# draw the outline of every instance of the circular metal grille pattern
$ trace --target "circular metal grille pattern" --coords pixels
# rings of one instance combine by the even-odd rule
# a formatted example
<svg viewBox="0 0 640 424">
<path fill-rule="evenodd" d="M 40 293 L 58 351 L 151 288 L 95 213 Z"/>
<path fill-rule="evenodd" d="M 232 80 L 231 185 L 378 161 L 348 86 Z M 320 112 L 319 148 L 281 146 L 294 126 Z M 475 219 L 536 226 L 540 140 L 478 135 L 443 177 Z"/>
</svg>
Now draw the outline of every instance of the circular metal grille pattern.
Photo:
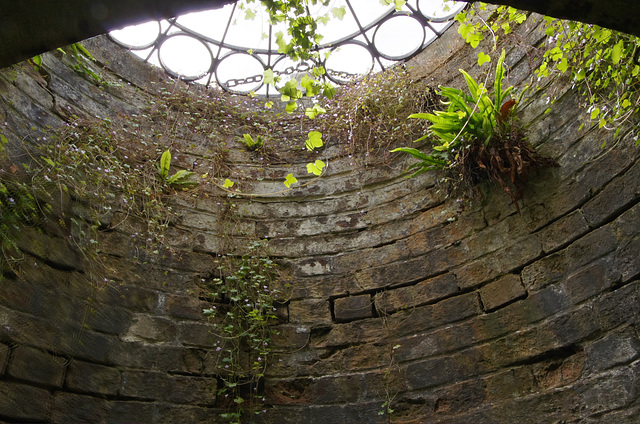
<svg viewBox="0 0 640 424">
<path fill-rule="evenodd" d="M 324 66 L 328 79 L 338 84 L 344 84 L 358 80 L 368 73 L 380 71 L 412 57 L 440 36 L 453 22 L 455 15 L 465 7 L 467 3 L 442 0 L 409 0 L 397 11 L 393 0 L 386 6 L 382 0 L 333 0 L 328 6 L 310 6 L 309 13 L 322 19 L 317 32 L 324 36 L 318 48 L 319 56 L 314 59 L 295 62 L 278 52 L 277 35 L 281 33 L 287 42 L 286 27 L 282 24 L 270 25 L 266 10 L 258 3 L 245 4 L 241 1 L 218 9 L 186 15 L 166 20 L 128 27 L 108 34 L 112 40 L 150 62 L 162 66 L 168 74 L 186 81 L 194 81 L 208 85 L 216 83 L 225 90 L 241 94 L 254 93 L 268 96 L 277 92 L 264 82 L 263 71 L 270 69 L 283 80 L 300 77 L 316 66 Z"/>
</svg>

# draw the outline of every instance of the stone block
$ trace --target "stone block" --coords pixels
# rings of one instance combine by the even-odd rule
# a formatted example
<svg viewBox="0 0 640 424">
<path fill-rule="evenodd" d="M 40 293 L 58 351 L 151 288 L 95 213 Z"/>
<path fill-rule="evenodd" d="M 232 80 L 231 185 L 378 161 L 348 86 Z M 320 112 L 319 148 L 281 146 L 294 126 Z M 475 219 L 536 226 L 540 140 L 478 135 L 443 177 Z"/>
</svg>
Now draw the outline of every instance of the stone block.
<svg viewBox="0 0 640 424">
<path fill-rule="evenodd" d="M 575 240 L 584 234 L 589 231 L 589 227 L 581 211 L 577 210 L 554 222 L 540 231 L 537 235 L 542 244 L 543 251 L 548 253 L 557 249 Z"/>
<path fill-rule="evenodd" d="M 372 303 L 371 296 L 367 294 L 364 295 L 352 296 L 335 299 L 333 306 L 335 319 L 339 322 L 345 322 L 359 319 L 363 319 L 372 317 Z"/>
<path fill-rule="evenodd" d="M 587 357 L 587 371 L 594 373 L 598 373 L 606 370 L 618 365 L 624 364 L 632 361 L 640 356 L 640 341 L 634 331 L 628 328 L 620 332 L 609 334 L 597 341 L 589 345 L 585 350 Z"/>
<path fill-rule="evenodd" d="M 165 400 L 172 403 L 182 404 L 203 405 L 214 406 L 216 400 L 217 382 L 217 378 L 208 378 L 192 376 L 181 376 L 180 375 L 167 377 L 166 384 Z"/>
<path fill-rule="evenodd" d="M 307 299 L 303 300 L 292 300 L 289 305 L 289 319 L 292 324 L 303 324 L 313 326 L 323 326 L 331 324 L 331 312 L 329 302 L 323 299 Z"/>
<path fill-rule="evenodd" d="M 26 346 L 17 346 L 12 352 L 7 372 L 11 376 L 18 379 L 53 387 L 61 387 L 64 381 L 66 365 L 66 358 L 58 357 L 46 352 Z"/>
<path fill-rule="evenodd" d="M 215 416 L 215 418 L 219 417 L 221 413 L 229 412 L 220 408 L 211 408 L 186 405 L 179 405 L 167 403 L 159 403 L 156 408 L 156 413 L 153 422 L 155 424 L 195 423 L 204 423 L 211 422 Z"/>
<path fill-rule="evenodd" d="M 419 282 L 414 285 L 390 289 L 376 294 L 374 299 L 376 309 L 386 314 L 392 313 L 398 310 L 411 308 L 434 302 L 440 299 L 452 296 L 459 291 L 455 275 L 451 273 L 448 273 L 426 280 Z"/>
<path fill-rule="evenodd" d="M 121 377 L 121 385 L 119 391 L 120 396 L 147 400 L 152 401 L 161 401 L 165 396 L 168 385 L 169 377 L 164 372 L 154 371 L 141 371 L 127 370 L 122 372 Z"/>
<path fill-rule="evenodd" d="M 275 332 L 271 335 L 272 344 L 272 348 L 278 351 L 286 351 L 302 349 L 310 343 L 311 337 L 310 329 L 304 326 L 284 325 L 280 325 L 274 328 Z"/>
<path fill-rule="evenodd" d="M 404 372 L 407 377 L 407 386 L 412 390 L 423 389 L 448 383 L 454 381 L 460 377 L 454 358 L 451 356 L 429 359 L 425 361 L 415 362 L 407 365 Z"/>
<path fill-rule="evenodd" d="M 75 360 L 70 363 L 67 371 L 65 387 L 75 392 L 81 392 L 94 394 L 111 395 L 116 395 L 121 385 L 120 371 L 115 368 Z"/>
<path fill-rule="evenodd" d="M 525 267 L 521 273 L 521 277 L 524 285 L 528 290 L 538 290 L 546 286 L 554 283 L 558 281 L 563 277 L 575 271 L 584 265 L 607 254 L 616 248 L 618 243 L 615 237 L 611 226 L 605 226 L 593 231 L 571 244 L 566 248 L 558 252 L 543 258 Z"/>
<path fill-rule="evenodd" d="M 21 230 L 21 236 L 17 241 L 18 246 L 22 251 L 30 253 L 37 257 L 42 258 L 62 269 L 81 269 L 81 260 L 78 253 L 71 248 L 65 239 L 50 236 L 39 231 L 33 227 L 23 227 Z"/>
<path fill-rule="evenodd" d="M 131 324 L 132 314 L 128 311 L 118 306 L 99 304 L 91 304 L 91 312 L 84 317 L 83 316 L 84 322 L 83 323 L 85 327 L 100 332 L 118 335 L 126 331 Z"/>
<path fill-rule="evenodd" d="M 151 402 L 123 401 L 110 401 L 108 405 L 108 414 L 106 424 L 140 423 L 155 423 L 154 416 L 156 409 L 156 404 Z"/>
<path fill-rule="evenodd" d="M 134 317 L 133 322 L 126 334 L 122 335 L 122 339 L 129 342 L 141 341 L 151 343 L 157 343 L 170 342 L 175 340 L 177 332 L 175 323 L 169 319 L 161 317 L 138 314 Z"/>
<path fill-rule="evenodd" d="M 10 350 L 9 346 L 8 346 L 4 344 L 0 343 L 0 375 L 1 377 L 4 373 L 6 368 L 9 360 Z"/>
<path fill-rule="evenodd" d="M 625 323 L 629 322 L 631 318 L 640 316 L 640 282 L 636 281 L 620 288 L 597 299 L 594 303 L 594 307 L 603 330 L 606 331 Z"/>
<path fill-rule="evenodd" d="M 138 312 L 156 312 L 160 304 L 160 299 L 158 291 L 146 289 L 138 286 L 132 285 L 120 284 L 110 286 L 96 294 L 96 298 L 101 302 L 107 304 L 115 304 L 121 307 L 129 309 Z"/>
<path fill-rule="evenodd" d="M 387 318 L 389 331 L 398 336 L 420 333 L 436 327 L 459 321 L 466 318 L 472 317 L 481 313 L 480 305 L 477 294 L 473 292 L 442 300 L 434 304 L 398 312 Z"/>
<path fill-rule="evenodd" d="M 518 299 L 522 299 L 526 296 L 526 292 L 523 286 L 519 275 L 512 274 L 508 274 L 495 281 L 488 284 L 480 289 L 480 296 L 485 312 L 491 312 L 501 307 Z"/>
<path fill-rule="evenodd" d="M 223 340 L 217 335 L 217 331 L 213 323 L 185 321 L 177 324 L 178 334 L 178 340 L 183 344 L 189 346 L 210 347 L 220 345 Z"/>
<path fill-rule="evenodd" d="M 573 303 L 578 304 L 591 297 L 599 294 L 606 290 L 621 279 L 620 274 L 614 265 L 614 259 L 611 254 L 584 267 L 567 277 L 563 284 L 564 289 Z"/>
<path fill-rule="evenodd" d="M 57 392 L 54 396 L 54 402 L 52 416 L 54 423 L 85 424 L 85 423 L 102 424 L 106 422 L 108 411 L 108 404 L 106 400 L 94 397 L 62 392 Z"/>
<path fill-rule="evenodd" d="M 0 410 L 3 417 L 12 422 L 49 422 L 52 405 L 52 397 L 49 391 L 24 384 L 14 382 L 0 381 Z"/>
<path fill-rule="evenodd" d="M 209 308 L 210 304 L 199 299 L 195 296 L 167 294 L 166 296 L 165 307 L 166 313 L 174 317 L 199 320 L 203 319 L 203 309 Z"/>
<path fill-rule="evenodd" d="M 640 162 L 634 165 L 622 175 L 614 179 L 599 193 L 582 207 L 582 210 L 588 223 L 593 227 L 599 226 L 612 216 L 619 212 L 636 200 L 638 196 L 637 183 L 640 179 Z"/>
</svg>

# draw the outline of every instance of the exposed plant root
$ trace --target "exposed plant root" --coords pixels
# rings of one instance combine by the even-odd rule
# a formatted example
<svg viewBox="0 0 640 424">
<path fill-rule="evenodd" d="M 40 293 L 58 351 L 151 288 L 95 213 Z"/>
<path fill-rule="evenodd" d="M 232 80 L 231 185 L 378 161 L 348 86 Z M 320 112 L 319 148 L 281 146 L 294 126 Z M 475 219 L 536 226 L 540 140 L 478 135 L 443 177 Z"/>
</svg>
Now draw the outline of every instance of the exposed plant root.
<svg viewBox="0 0 640 424">
<path fill-rule="evenodd" d="M 554 159 L 540 156 L 524 138 L 521 132 L 516 129 L 513 129 L 507 133 L 498 134 L 486 145 L 479 143 L 473 143 L 469 148 L 462 151 L 459 159 L 454 166 L 460 169 L 463 180 L 472 187 L 481 181 L 486 180 L 497 182 L 510 197 L 519 213 L 520 209 L 518 203 L 523 197 L 525 185 L 531 172 L 540 168 L 560 166 Z"/>
</svg>

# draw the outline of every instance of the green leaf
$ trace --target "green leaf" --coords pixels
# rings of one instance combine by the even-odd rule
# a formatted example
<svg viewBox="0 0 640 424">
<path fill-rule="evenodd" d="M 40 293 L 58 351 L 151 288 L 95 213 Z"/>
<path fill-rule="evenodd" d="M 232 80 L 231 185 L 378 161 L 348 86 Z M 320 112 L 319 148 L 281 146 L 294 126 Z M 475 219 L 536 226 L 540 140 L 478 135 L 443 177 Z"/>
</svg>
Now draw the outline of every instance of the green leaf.
<svg viewBox="0 0 640 424">
<path fill-rule="evenodd" d="M 591 119 L 594 120 L 597 118 L 600 113 L 600 109 L 598 108 L 596 108 L 591 111 L 590 116 Z"/>
<path fill-rule="evenodd" d="M 277 80 L 277 79 L 274 75 L 274 73 L 272 69 L 268 69 L 263 72 L 264 78 L 264 83 L 267 84 L 274 84 Z"/>
<path fill-rule="evenodd" d="M 344 6 L 340 6 L 342 7 L 333 7 L 331 10 L 331 12 L 334 18 L 337 18 L 338 20 L 342 20 L 346 14 L 346 7 Z"/>
<path fill-rule="evenodd" d="M 298 181 L 290 172 L 286 177 L 284 183 L 284 185 L 288 188 L 290 188 L 291 185 L 297 183 Z"/>
<path fill-rule="evenodd" d="M 487 63 L 491 61 L 491 57 L 483 52 L 479 52 L 478 55 L 478 65 L 481 66 L 485 63 Z"/>
<path fill-rule="evenodd" d="M 322 174 L 322 170 L 325 166 L 325 162 L 318 160 L 317 160 L 313 163 L 308 163 L 307 166 L 307 172 L 319 176 Z"/>
<path fill-rule="evenodd" d="M 622 54 L 622 49 L 624 44 L 624 40 L 620 40 L 614 46 L 612 50 L 611 57 L 613 63 L 617 65 L 620 62 Z"/>
<path fill-rule="evenodd" d="M 160 164 L 160 176 L 164 179 L 168 178 L 169 169 L 170 171 L 171 155 L 170 150 L 166 150 L 162 155 L 161 157 Z"/>
<path fill-rule="evenodd" d="M 312 131 L 308 133 L 308 138 L 305 143 L 306 148 L 310 151 L 313 151 L 323 146 L 322 135 L 323 134 L 317 131 Z"/>
<path fill-rule="evenodd" d="M 227 178 L 224 182 L 222 186 L 225 188 L 229 188 L 233 187 L 234 183 L 234 182 Z"/>
</svg>

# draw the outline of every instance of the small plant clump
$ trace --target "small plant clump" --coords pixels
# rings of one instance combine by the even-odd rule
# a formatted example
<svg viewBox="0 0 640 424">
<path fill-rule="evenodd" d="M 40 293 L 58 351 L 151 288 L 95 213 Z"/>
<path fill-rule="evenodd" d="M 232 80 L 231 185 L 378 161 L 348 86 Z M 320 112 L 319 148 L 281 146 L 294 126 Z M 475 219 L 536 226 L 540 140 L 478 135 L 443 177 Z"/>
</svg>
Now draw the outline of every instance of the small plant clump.
<svg viewBox="0 0 640 424">
<path fill-rule="evenodd" d="M 335 138 L 344 149 L 344 153 L 352 155 L 363 153 L 371 162 L 374 156 L 383 161 L 387 159 L 388 150 L 393 146 L 405 144 L 417 137 L 425 131 L 425 126 L 422 122 L 406 119 L 413 113 L 433 110 L 437 104 L 439 97 L 424 81 L 414 80 L 403 67 L 396 67 L 380 73 L 368 76 L 353 85 L 343 87 L 333 99 L 326 103 L 327 112 L 318 118 L 318 129 L 325 138 Z"/>
<path fill-rule="evenodd" d="M 407 153 L 420 160 L 408 168 L 414 170 L 414 176 L 431 169 L 450 169 L 459 174 L 464 182 L 472 186 L 483 180 L 496 181 L 511 198 L 515 206 L 519 211 L 518 201 L 522 198 L 524 186 L 531 171 L 542 167 L 557 166 L 553 159 L 541 157 L 525 139 L 522 129 L 518 127 L 515 112 L 518 102 L 510 97 L 514 87 L 504 88 L 505 70 L 504 66 L 505 52 L 503 51 L 496 66 L 492 98 L 489 94 L 487 88 L 476 82 L 465 70 L 460 70 L 466 81 L 470 95 L 457 88 L 441 87 L 440 94 L 445 100 L 446 110 L 413 114 L 409 117 L 431 121 L 428 133 L 415 141 L 432 140 L 432 151 L 428 154 L 414 148 L 401 147 L 393 150 Z"/>
<path fill-rule="evenodd" d="M 228 400 L 228 405 L 233 412 L 224 412 L 221 416 L 233 423 L 238 423 L 245 412 L 260 414 L 262 401 L 260 387 L 268 362 L 272 355 L 271 341 L 272 331 L 271 325 L 278 321 L 276 304 L 283 302 L 283 294 L 277 289 L 273 287 L 277 274 L 276 264 L 265 253 L 265 241 L 255 241 L 249 244 L 247 253 L 239 257 L 228 254 L 220 259 L 218 269 L 219 275 L 209 280 L 203 279 L 206 300 L 212 302 L 211 307 L 204 310 L 204 314 L 213 320 L 218 331 L 215 335 L 218 339 L 216 350 L 219 354 L 217 367 L 220 371 L 222 384 L 218 389 L 218 395 Z"/>
</svg>

